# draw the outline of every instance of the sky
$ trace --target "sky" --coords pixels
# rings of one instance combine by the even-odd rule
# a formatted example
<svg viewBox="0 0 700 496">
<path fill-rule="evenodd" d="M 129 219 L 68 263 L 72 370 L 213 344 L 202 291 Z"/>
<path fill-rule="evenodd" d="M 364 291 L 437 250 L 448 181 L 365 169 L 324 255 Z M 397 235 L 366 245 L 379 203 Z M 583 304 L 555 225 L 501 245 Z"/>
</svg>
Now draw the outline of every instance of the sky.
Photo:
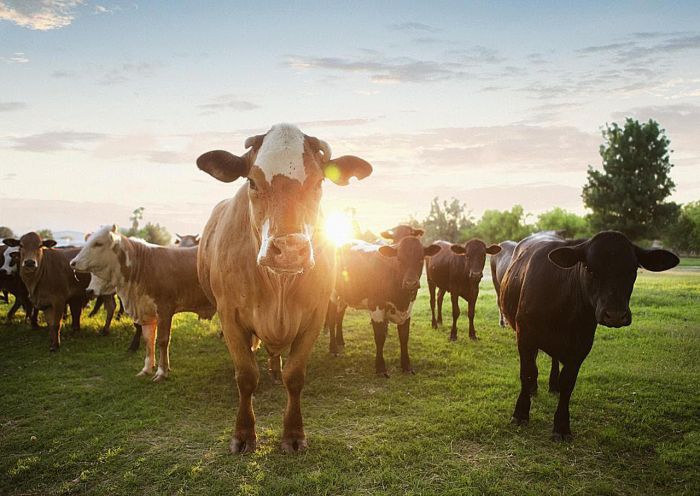
<svg viewBox="0 0 700 496">
<path fill-rule="evenodd" d="M 126 225 L 133 209 L 145 206 L 144 218 L 180 233 L 200 233 L 215 203 L 233 195 L 244 181 L 222 184 L 196 169 L 195 158 L 207 151 L 220 148 L 242 155 L 245 137 L 265 132 L 273 123 L 290 122 L 329 143 L 334 155 L 355 154 L 373 163 L 373 175 L 343 188 L 329 183 L 324 188 L 324 210 L 333 211 L 354 207 L 361 226 L 377 232 L 410 217 L 425 218 L 432 197 L 461 200 L 476 218 L 486 209 L 507 209 L 518 203 L 534 215 L 557 206 L 579 213 L 585 212 L 580 195 L 588 166 L 600 167 L 601 128 L 629 117 L 658 120 L 671 140 L 672 177 L 678 186 L 671 199 L 682 203 L 700 199 L 700 1 L 569 2 L 365 1 L 306 1 L 0 0 L 0 223 L 20 233 L 35 229 L 91 231 L 104 224 Z"/>
</svg>

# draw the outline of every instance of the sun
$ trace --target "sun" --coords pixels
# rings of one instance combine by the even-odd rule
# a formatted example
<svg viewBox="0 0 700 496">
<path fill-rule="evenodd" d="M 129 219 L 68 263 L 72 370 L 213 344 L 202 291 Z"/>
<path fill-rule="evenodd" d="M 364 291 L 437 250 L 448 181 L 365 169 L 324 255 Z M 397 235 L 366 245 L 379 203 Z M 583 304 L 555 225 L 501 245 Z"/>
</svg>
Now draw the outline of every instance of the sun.
<svg viewBox="0 0 700 496">
<path fill-rule="evenodd" d="M 325 219 L 324 229 L 326 236 L 331 242 L 337 246 L 344 244 L 353 239 L 353 224 L 352 217 L 346 213 L 335 211 L 328 214 Z"/>
</svg>

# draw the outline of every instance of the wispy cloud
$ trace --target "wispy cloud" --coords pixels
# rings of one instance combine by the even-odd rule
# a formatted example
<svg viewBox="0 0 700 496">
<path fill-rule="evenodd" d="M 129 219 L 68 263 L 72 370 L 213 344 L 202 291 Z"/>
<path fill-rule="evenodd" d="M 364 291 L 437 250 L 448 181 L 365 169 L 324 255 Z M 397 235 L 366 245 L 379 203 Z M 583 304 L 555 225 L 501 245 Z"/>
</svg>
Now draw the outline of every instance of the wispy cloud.
<svg viewBox="0 0 700 496">
<path fill-rule="evenodd" d="M 27 104 L 24 102 L 13 101 L 11 102 L 0 102 L 0 112 L 8 112 L 20 110 L 27 108 Z"/>
<path fill-rule="evenodd" d="M 34 30 L 49 30 L 61 28 L 70 25 L 74 19 L 76 8 L 85 3 L 85 0 L 0 0 L 0 20 L 4 20 L 9 21 L 19 26 L 25 27 Z"/>
<path fill-rule="evenodd" d="M 106 136 L 100 133 L 86 132 L 62 131 L 56 132 L 48 132 L 18 137 L 11 136 L 3 138 L 8 141 L 10 145 L 9 147 L 16 150 L 42 153 L 76 149 L 83 149 L 85 145 L 92 144 L 104 139 Z"/>
<path fill-rule="evenodd" d="M 98 84 L 107 86 L 125 83 L 137 78 L 152 77 L 156 71 L 162 67 L 162 64 L 157 62 L 137 62 L 139 63 L 128 62 L 120 65 L 109 70 L 100 76 L 98 80 Z"/>
<path fill-rule="evenodd" d="M 651 32 L 647 33 L 632 33 L 630 39 L 610 44 L 587 46 L 576 51 L 581 55 L 610 54 L 617 63 L 637 63 L 641 61 L 648 63 L 660 56 L 666 56 L 683 51 L 700 49 L 700 34 L 694 33 L 672 33 Z"/>
<path fill-rule="evenodd" d="M 408 32 L 413 33 L 421 32 L 432 33 L 436 33 L 441 31 L 441 29 L 424 23 L 418 22 L 404 22 L 402 23 L 394 23 L 389 26 L 392 30 Z"/>
<path fill-rule="evenodd" d="M 29 60 L 23 52 L 16 52 L 10 56 L 4 57 L 0 57 L 0 60 L 6 63 L 13 64 L 17 63 L 22 64 L 29 62 Z"/>
<path fill-rule="evenodd" d="M 261 107 L 259 105 L 250 101 L 242 99 L 233 94 L 225 94 L 212 99 L 210 102 L 198 105 L 204 115 L 228 110 L 241 111 L 250 111 Z"/>
</svg>

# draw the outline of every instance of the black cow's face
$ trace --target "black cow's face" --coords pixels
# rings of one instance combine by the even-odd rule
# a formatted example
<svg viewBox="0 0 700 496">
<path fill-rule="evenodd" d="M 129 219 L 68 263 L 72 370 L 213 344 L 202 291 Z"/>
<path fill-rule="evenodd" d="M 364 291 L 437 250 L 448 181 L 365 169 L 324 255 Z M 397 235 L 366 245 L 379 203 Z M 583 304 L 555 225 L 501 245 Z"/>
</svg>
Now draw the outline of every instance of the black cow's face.
<svg viewBox="0 0 700 496">
<path fill-rule="evenodd" d="M 208 152 L 198 158 L 197 166 L 220 181 L 230 182 L 240 177 L 246 177 L 251 223 L 260 244 L 257 257 L 257 264 L 278 273 L 299 273 L 314 266 L 314 255 L 312 239 L 317 226 L 323 179 L 327 178 L 339 185 L 347 185 L 351 176 L 361 179 L 371 174 L 373 168 L 365 161 L 355 156 L 344 156 L 332 159 L 329 145 L 316 138 L 307 136 L 294 126 L 286 124 L 278 124 L 265 134 L 248 138 L 244 146 L 250 149 L 242 158 L 221 150 Z"/>
<path fill-rule="evenodd" d="M 52 240 L 42 240 L 40 236 L 33 231 L 22 236 L 19 240 L 15 239 L 8 239 L 4 240 L 5 244 L 12 247 L 19 247 L 19 259 L 20 269 L 23 273 L 28 274 L 34 273 L 40 266 L 43 258 L 43 252 L 45 248 L 50 248 L 56 245 L 56 241 Z"/>
<path fill-rule="evenodd" d="M 379 252 L 382 256 L 389 257 L 396 257 L 399 263 L 400 272 L 402 281 L 402 288 L 411 291 L 417 291 L 420 286 L 420 280 L 422 273 L 425 257 L 434 255 L 441 250 L 440 245 L 431 245 L 424 248 L 419 239 L 415 237 L 407 237 L 402 239 L 398 245 L 390 246 L 383 246 L 379 248 Z"/>
<path fill-rule="evenodd" d="M 394 243 L 398 243 L 404 238 L 409 236 L 420 237 L 424 234 L 424 229 L 414 228 L 408 225 L 399 225 L 391 229 L 381 232 L 381 237 L 392 240 Z"/>
<path fill-rule="evenodd" d="M 468 279 L 478 282 L 483 276 L 483 271 L 485 263 L 486 254 L 495 254 L 501 251 L 500 245 L 491 245 L 487 247 L 485 243 L 478 239 L 473 239 L 466 242 L 464 246 L 460 245 L 451 245 L 451 251 L 457 255 L 465 257 L 467 266 L 467 275 Z"/>
<path fill-rule="evenodd" d="M 630 325 L 632 320 L 629 302 L 637 274 L 637 268 L 641 266 L 651 271 L 665 271 L 679 264 L 679 258 L 669 251 L 658 249 L 644 249 L 633 244 L 621 233 L 613 231 L 605 231 L 597 234 L 591 239 L 573 247 L 558 248 L 549 253 L 549 259 L 555 264 L 563 268 L 571 268 L 581 263 L 585 270 L 585 290 L 594 309 L 597 322 L 608 327 L 621 327 Z"/>
</svg>

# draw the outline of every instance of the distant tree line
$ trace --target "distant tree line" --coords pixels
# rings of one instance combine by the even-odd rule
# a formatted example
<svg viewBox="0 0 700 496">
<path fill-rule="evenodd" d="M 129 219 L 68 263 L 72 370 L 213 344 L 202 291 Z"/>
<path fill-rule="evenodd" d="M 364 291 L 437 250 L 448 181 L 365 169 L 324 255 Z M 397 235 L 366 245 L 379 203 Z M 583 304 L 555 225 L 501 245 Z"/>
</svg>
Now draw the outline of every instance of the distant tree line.
<svg viewBox="0 0 700 496">
<path fill-rule="evenodd" d="M 150 243 L 163 246 L 169 245 L 172 239 L 171 235 L 165 227 L 158 224 L 154 224 L 148 221 L 142 228 L 140 224 L 143 219 L 144 207 L 139 207 L 132 212 L 130 219 L 131 225 L 129 229 L 122 228 L 121 231 L 125 236 L 140 238 Z"/>
</svg>

